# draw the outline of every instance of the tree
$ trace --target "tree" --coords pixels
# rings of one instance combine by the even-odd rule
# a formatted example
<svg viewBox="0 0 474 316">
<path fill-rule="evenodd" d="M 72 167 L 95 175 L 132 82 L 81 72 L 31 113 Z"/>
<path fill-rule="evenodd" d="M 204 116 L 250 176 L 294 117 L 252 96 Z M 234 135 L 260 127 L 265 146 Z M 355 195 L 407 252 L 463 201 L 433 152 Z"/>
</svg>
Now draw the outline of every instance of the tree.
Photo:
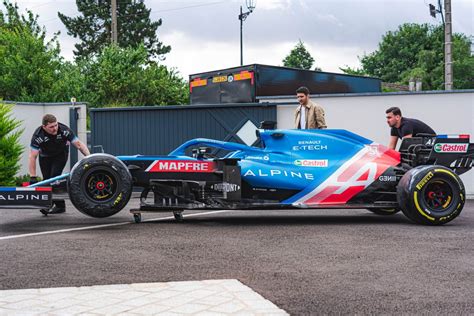
<svg viewBox="0 0 474 316">
<path fill-rule="evenodd" d="M 17 129 L 20 127 L 21 122 L 11 117 L 12 106 L 0 102 L 0 186 L 15 186 L 15 176 L 20 168 L 19 162 L 23 149 L 19 142 L 22 131 Z"/>
<path fill-rule="evenodd" d="M 91 107 L 135 106 L 154 105 L 171 105 L 188 103 L 188 85 L 173 69 L 169 70 L 164 66 L 148 60 L 146 47 L 142 46 L 135 48 L 120 48 L 114 45 L 110 45 L 104 49 L 96 59 L 80 61 L 78 65 L 81 69 L 77 73 L 83 74 L 84 90 L 81 99 L 87 101 Z"/>
<path fill-rule="evenodd" d="M 377 50 L 360 58 L 362 69 L 340 68 L 347 73 L 356 72 L 381 78 L 385 82 L 407 84 L 411 77 L 421 80 L 425 89 L 444 89 L 444 33 L 442 25 L 436 27 L 425 24 L 403 24 L 395 31 L 389 31 L 382 38 Z M 464 34 L 453 34 L 453 59 L 454 87 L 458 89 L 469 88 L 474 88 L 474 57 L 470 53 L 470 41 Z"/>
<path fill-rule="evenodd" d="M 68 30 L 68 34 L 80 39 L 80 43 L 76 44 L 74 53 L 77 58 L 89 58 L 100 53 L 102 49 L 110 44 L 111 40 L 111 0 L 76 0 L 77 7 L 81 15 L 77 17 L 70 17 L 58 12 L 59 17 Z M 158 40 L 157 31 L 158 27 L 162 25 L 162 19 L 152 22 L 150 19 L 150 9 L 147 9 L 143 0 L 122 0 L 117 1 L 118 39 L 118 45 L 125 48 L 130 47 L 136 47 L 143 44 L 146 47 L 149 57 L 156 57 L 159 59 L 164 59 L 164 54 L 169 53 L 172 47 L 164 45 Z"/>
<path fill-rule="evenodd" d="M 310 70 L 314 62 L 314 59 L 308 51 L 300 39 L 296 45 L 284 59 L 282 64 L 286 67 L 289 67 Z"/>
<path fill-rule="evenodd" d="M 8 0 L 4 0 L 3 4 L 6 10 L 5 13 L 0 10 L 0 27 L 5 28 L 12 30 L 19 28 L 25 28 L 31 31 L 31 33 L 37 37 L 45 37 L 45 30 L 38 25 L 37 20 L 38 17 L 34 15 L 31 11 L 27 10 L 26 16 L 20 14 L 17 4 L 11 4 Z"/>
<path fill-rule="evenodd" d="M 19 14 L 17 6 L 4 1 L 6 12 L 0 12 L 0 98 L 11 100 L 38 102 L 55 102 L 62 94 L 52 94 L 51 88 L 57 83 L 61 61 L 59 45 L 55 36 L 47 43 L 45 39 L 45 30 L 38 25 L 36 17 L 28 10 L 26 16 Z"/>
</svg>

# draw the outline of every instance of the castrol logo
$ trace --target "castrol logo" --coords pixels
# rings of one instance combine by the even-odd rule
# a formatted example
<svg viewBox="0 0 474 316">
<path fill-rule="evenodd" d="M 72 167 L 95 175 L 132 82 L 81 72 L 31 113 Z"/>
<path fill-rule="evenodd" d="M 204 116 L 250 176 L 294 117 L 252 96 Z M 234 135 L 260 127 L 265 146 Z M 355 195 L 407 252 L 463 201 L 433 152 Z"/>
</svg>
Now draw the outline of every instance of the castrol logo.
<svg viewBox="0 0 474 316">
<path fill-rule="evenodd" d="M 468 143 L 458 144 L 442 143 L 438 143 L 434 145 L 434 148 L 435 152 L 440 153 L 466 153 L 468 150 Z"/>
<path fill-rule="evenodd" d="M 328 161 L 327 159 L 319 160 L 305 160 L 299 159 L 301 160 L 295 160 L 294 164 L 298 166 L 307 167 L 321 167 L 323 168 L 328 167 Z"/>
</svg>

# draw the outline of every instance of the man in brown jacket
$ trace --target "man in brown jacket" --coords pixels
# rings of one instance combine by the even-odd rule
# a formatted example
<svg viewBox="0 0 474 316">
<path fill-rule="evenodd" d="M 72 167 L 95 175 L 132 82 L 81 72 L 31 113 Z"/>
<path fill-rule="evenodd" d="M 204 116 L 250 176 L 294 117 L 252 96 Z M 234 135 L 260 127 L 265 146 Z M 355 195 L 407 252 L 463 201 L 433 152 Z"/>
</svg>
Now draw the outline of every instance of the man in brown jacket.
<svg viewBox="0 0 474 316">
<path fill-rule="evenodd" d="M 309 89 L 303 86 L 296 90 L 297 98 L 300 105 L 297 108 L 295 114 L 295 128 L 300 129 L 320 129 L 327 128 L 325 121 L 325 114 L 323 108 L 317 104 L 309 100 Z"/>
</svg>

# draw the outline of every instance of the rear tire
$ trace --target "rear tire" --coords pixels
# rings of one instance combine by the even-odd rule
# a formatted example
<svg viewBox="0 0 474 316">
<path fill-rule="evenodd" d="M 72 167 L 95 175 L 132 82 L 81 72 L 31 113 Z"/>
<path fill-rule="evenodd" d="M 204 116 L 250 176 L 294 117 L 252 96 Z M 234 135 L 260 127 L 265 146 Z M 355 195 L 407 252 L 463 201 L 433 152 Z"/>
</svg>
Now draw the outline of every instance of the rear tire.
<svg viewBox="0 0 474 316">
<path fill-rule="evenodd" d="M 401 211 L 399 208 L 368 208 L 369 211 L 375 214 L 385 216 L 389 215 L 393 215 Z"/>
<path fill-rule="evenodd" d="M 106 154 L 94 154 L 85 158 L 76 164 L 72 170 L 69 177 L 69 194 L 71 201 L 80 212 L 92 217 L 101 218 L 110 216 L 119 212 L 128 202 L 130 198 L 132 190 L 132 178 L 125 164 L 114 156 Z"/>
<path fill-rule="evenodd" d="M 465 191 L 464 186 L 460 178 L 451 170 L 442 166 L 420 166 L 410 170 L 403 176 L 398 185 L 397 190 L 397 196 L 398 202 L 404 214 L 416 223 L 430 225 L 441 225 L 450 222 L 460 214 L 463 208 L 465 200 Z"/>
</svg>

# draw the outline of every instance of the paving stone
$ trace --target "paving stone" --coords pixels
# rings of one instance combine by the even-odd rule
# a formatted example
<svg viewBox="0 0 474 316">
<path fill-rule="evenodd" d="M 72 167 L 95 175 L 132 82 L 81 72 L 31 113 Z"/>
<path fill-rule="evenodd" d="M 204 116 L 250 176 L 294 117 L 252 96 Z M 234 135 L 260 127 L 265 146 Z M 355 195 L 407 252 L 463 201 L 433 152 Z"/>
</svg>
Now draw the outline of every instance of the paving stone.
<svg viewBox="0 0 474 316">
<path fill-rule="evenodd" d="M 72 306 L 70 306 L 66 308 L 57 310 L 51 312 L 51 314 L 56 315 L 74 315 L 79 314 L 83 315 L 86 311 L 87 312 L 91 311 L 92 308 L 88 306 L 76 305 Z"/>
<path fill-rule="evenodd" d="M 147 295 L 150 297 L 158 299 L 164 299 L 183 294 L 181 292 L 172 290 L 165 289 L 155 293 Z"/>
<path fill-rule="evenodd" d="M 174 312 L 184 314 L 193 314 L 198 312 L 203 311 L 209 308 L 210 307 L 202 304 L 189 303 L 191 304 L 186 304 L 170 309 L 170 312 Z"/>
<path fill-rule="evenodd" d="M 111 306 L 106 306 L 104 307 L 91 310 L 90 312 L 95 314 L 98 315 L 114 315 L 122 313 L 126 314 L 127 312 L 132 310 L 134 308 L 129 306 L 119 304 L 115 304 Z"/>
<path fill-rule="evenodd" d="M 157 283 L 140 283 L 125 285 L 117 285 L 93 286 L 40 289 L 14 290 L 0 291 L 0 316 L 7 315 L 76 315 L 125 315 L 129 316 L 138 315 L 195 315 L 208 316 L 234 314 L 243 315 L 288 315 L 275 305 L 237 280 L 205 280 L 200 281 Z"/>
<path fill-rule="evenodd" d="M 185 293 L 186 296 L 191 297 L 197 299 L 206 298 L 204 297 L 210 296 L 214 294 L 218 294 L 214 291 L 210 291 L 206 289 L 201 289 L 203 288 L 199 289 Z"/>
<path fill-rule="evenodd" d="M 73 287 L 64 287 L 60 288 L 42 288 L 38 289 L 38 290 L 40 294 L 57 293 L 68 293 L 72 291 L 79 291 L 80 289 L 81 288 Z"/>
<path fill-rule="evenodd" d="M 184 295 L 181 295 L 177 296 L 171 297 L 161 301 L 160 304 L 167 306 L 173 307 L 180 306 L 184 304 L 189 303 L 195 301 L 195 298 Z"/>
<path fill-rule="evenodd" d="M 224 303 L 214 307 L 209 310 L 212 311 L 226 313 L 234 313 L 245 308 L 245 306 L 240 303 L 235 301 L 231 301 L 231 302 Z"/>
<path fill-rule="evenodd" d="M 60 309 L 71 306 L 78 305 L 81 303 L 82 303 L 82 301 L 74 299 L 75 298 L 65 298 L 67 299 L 62 299 L 60 300 L 43 303 L 44 306 L 48 306 L 55 309 Z"/>
<path fill-rule="evenodd" d="M 209 311 L 201 311 L 203 312 L 199 312 L 194 315 L 195 316 L 222 316 L 223 314 L 221 313 Z M 246 314 L 246 316 L 251 316 L 247 314 Z"/>
<path fill-rule="evenodd" d="M 157 299 L 152 297 L 148 297 L 144 296 L 146 297 L 141 297 L 130 300 L 126 300 L 121 302 L 122 305 L 125 305 L 133 307 L 137 307 L 144 306 L 149 304 L 156 303 Z"/>
<path fill-rule="evenodd" d="M 37 305 L 40 305 L 44 303 L 43 301 L 36 299 L 31 299 L 29 300 L 24 300 L 10 303 L 2 306 L 2 310 L 4 308 L 12 310 L 21 310 L 28 311 L 29 307 Z"/>
<path fill-rule="evenodd" d="M 169 307 L 156 304 L 150 304 L 145 306 L 133 308 L 129 312 L 139 315 L 154 315 L 158 314 L 161 315 L 161 314 L 166 312 L 167 313 L 170 308 Z"/>
<path fill-rule="evenodd" d="M 217 295 L 212 295 L 207 297 L 199 299 L 198 302 L 204 304 L 211 306 L 216 306 L 222 304 L 226 302 L 232 301 L 234 299 L 231 297 L 225 297 Z"/>
</svg>

